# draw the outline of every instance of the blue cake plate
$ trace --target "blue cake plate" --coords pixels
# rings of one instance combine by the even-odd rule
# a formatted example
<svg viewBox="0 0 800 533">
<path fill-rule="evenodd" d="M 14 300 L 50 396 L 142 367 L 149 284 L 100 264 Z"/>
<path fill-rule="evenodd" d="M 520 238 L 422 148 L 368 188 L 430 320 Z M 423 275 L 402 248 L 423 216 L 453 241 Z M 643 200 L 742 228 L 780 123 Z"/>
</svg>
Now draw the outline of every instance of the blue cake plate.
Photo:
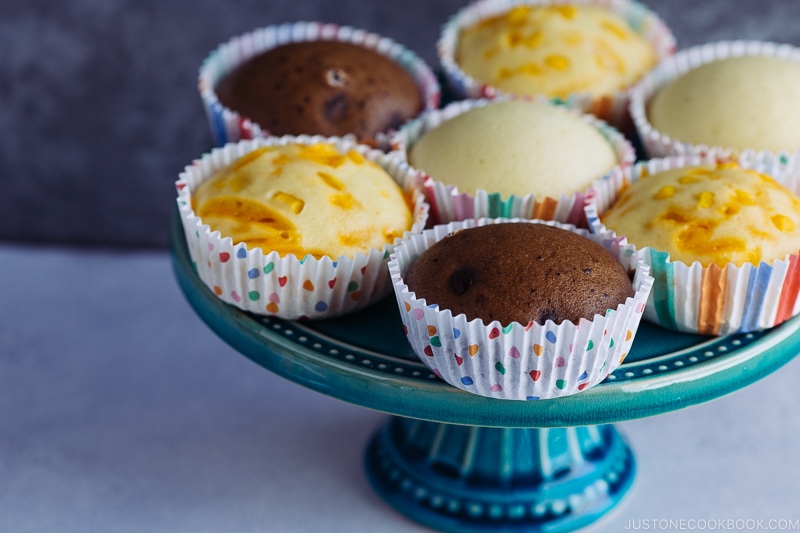
<svg viewBox="0 0 800 533">
<path fill-rule="evenodd" d="M 359 313 L 323 321 L 288 321 L 245 313 L 219 300 L 197 276 L 188 253 L 176 209 L 171 228 L 171 247 L 175 276 L 190 305 L 218 336 L 258 365 L 310 389 L 361 406 L 395 415 L 371 439 L 365 455 L 366 472 L 375 490 L 397 510 L 418 521 L 440 531 L 489 531 L 542 532 L 572 531 L 593 522 L 618 503 L 630 486 L 636 469 L 632 452 L 611 423 L 678 410 L 732 393 L 774 371 L 800 353 L 800 316 L 767 331 L 720 337 L 710 337 L 674 332 L 643 322 L 625 362 L 601 384 L 572 396 L 552 400 L 526 401 L 497 400 L 470 394 L 442 382 L 413 354 L 404 333 L 393 295 Z"/>
</svg>

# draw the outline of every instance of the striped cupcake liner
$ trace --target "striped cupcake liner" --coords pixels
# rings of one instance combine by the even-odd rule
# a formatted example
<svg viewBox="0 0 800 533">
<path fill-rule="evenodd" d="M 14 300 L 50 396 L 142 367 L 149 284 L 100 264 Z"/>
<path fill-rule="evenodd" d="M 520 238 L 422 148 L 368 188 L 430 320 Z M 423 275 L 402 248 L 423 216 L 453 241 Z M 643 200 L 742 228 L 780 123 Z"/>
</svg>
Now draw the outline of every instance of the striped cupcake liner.
<svg viewBox="0 0 800 533">
<path fill-rule="evenodd" d="M 447 184 L 425 174 L 423 188 L 429 206 L 432 224 L 441 224 L 475 218 L 519 218 L 552 220 L 587 228 L 584 209 L 588 199 L 586 191 L 579 191 L 573 194 L 563 194 L 558 198 L 529 194 L 522 196 L 514 195 L 504 198 L 501 194 L 488 190 L 478 189 L 474 195 L 460 192 L 456 186 Z M 471 99 L 454 102 L 441 109 L 428 111 L 403 125 L 390 139 L 391 149 L 398 152 L 407 161 L 410 147 L 427 132 L 463 113 L 499 101 L 515 100 L 514 95 L 503 95 L 493 99 Z M 635 151 L 630 142 L 615 128 L 591 115 L 572 108 L 573 113 L 598 131 L 611 145 L 616 155 L 619 169 L 631 166 L 636 158 Z M 548 103 L 543 97 L 532 100 Z M 609 176 L 613 170 L 604 175 Z"/>
<path fill-rule="evenodd" d="M 203 62 L 199 72 L 198 88 L 216 145 L 222 146 L 230 142 L 269 136 L 270 132 L 250 119 L 222 105 L 215 92 L 216 85 L 231 71 L 251 58 L 266 51 L 288 43 L 322 40 L 332 40 L 346 42 L 362 46 L 382 54 L 397 62 L 413 77 L 423 97 L 424 109 L 435 109 L 440 105 L 441 93 L 436 76 L 428 65 L 412 51 L 390 39 L 361 29 L 320 22 L 295 22 L 264 27 L 233 38 L 212 51 Z M 383 147 L 388 141 L 388 132 L 379 134 L 374 140 L 377 145 Z"/>
<path fill-rule="evenodd" d="M 770 264 L 763 262 L 757 265 L 748 263 L 738 267 L 734 264 L 702 266 L 698 261 L 690 265 L 683 262 L 670 260 L 668 253 L 643 246 L 636 254 L 650 267 L 655 281 L 644 314 L 646 320 L 672 330 L 709 335 L 723 335 L 751 332 L 775 326 L 800 313 L 800 261 L 795 253 L 775 260 Z M 637 164 L 621 173 L 616 173 L 611 180 L 619 182 L 613 186 L 598 185 L 593 192 L 592 199 L 585 210 L 591 231 L 608 232 L 600 217 L 614 202 L 622 182 L 634 182 L 644 176 L 675 168 L 719 163 L 733 160 L 729 153 L 712 151 L 703 155 L 681 156 L 654 159 Z M 800 173 L 787 170 L 787 165 L 777 156 L 759 152 L 746 151 L 735 158 L 740 166 L 768 174 L 797 194 L 800 190 Z"/>
<path fill-rule="evenodd" d="M 575 5 L 597 5 L 610 9 L 625 20 L 633 30 L 644 36 L 653 48 L 659 61 L 673 55 L 677 47 L 672 32 L 657 14 L 638 2 L 631 0 L 477 0 L 459 11 L 443 25 L 437 44 L 437 51 L 441 67 L 450 88 L 459 98 L 491 98 L 503 94 L 502 90 L 474 78 L 462 71 L 455 58 L 460 30 L 508 11 L 519 5 L 553 5 L 569 3 Z M 621 130 L 626 132 L 632 129 L 628 108 L 629 102 L 626 90 L 622 90 L 599 98 L 587 93 L 575 93 L 557 101 L 566 105 L 597 116 Z"/>
<path fill-rule="evenodd" d="M 758 265 L 746 264 L 740 267 L 730 264 L 720 267 L 714 265 L 704 268 L 698 262 L 691 265 L 670 261 L 668 254 L 647 248 L 641 251 L 643 260 L 651 266 L 652 274 L 656 280 L 645 315 L 645 319 L 670 329 L 712 335 L 724 335 L 749 332 L 773 327 L 796 315 L 800 309 L 798 294 L 800 287 L 800 271 L 797 254 L 775 262 L 771 265 L 764 263 Z"/>
<path fill-rule="evenodd" d="M 781 58 L 800 63 L 800 48 L 785 44 L 778 44 L 770 42 L 737 40 L 710 43 L 682 50 L 673 56 L 665 59 L 645 76 L 630 91 L 630 114 L 635 128 L 647 157 L 656 158 L 678 155 L 704 155 L 710 152 L 715 152 L 729 158 L 737 158 L 742 151 L 733 148 L 683 142 L 655 129 L 649 121 L 647 114 L 647 104 L 657 91 L 673 80 L 693 69 L 714 61 L 735 57 L 762 55 Z M 798 157 L 797 153 L 776 153 L 786 163 Z"/>
<path fill-rule="evenodd" d="M 477 395 L 506 400 L 535 400 L 556 398 L 575 394 L 598 384 L 619 366 L 630 351 L 653 281 L 648 268 L 636 255 L 633 247 L 610 234 L 596 234 L 557 222 L 522 219 L 484 219 L 467 220 L 434 227 L 404 239 L 396 246 L 388 265 L 405 332 L 414 352 L 435 374 L 451 385 Z M 543 325 L 533 322 L 526 325 L 515 322 L 505 326 L 497 321 L 486 323 L 480 319 L 469 320 L 462 314 L 454 316 L 450 311 L 416 297 L 402 279 L 409 266 L 433 244 L 456 230 L 504 222 L 541 223 L 566 229 L 584 236 L 603 246 L 627 269 L 635 271 L 633 279 L 634 296 L 603 316 L 595 315 L 592 320 L 583 319 L 577 324 L 567 321 L 557 324 L 549 320 Z"/>
<path fill-rule="evenodd" d="M 190 256 L 199 278 L 220 299 L 244 311 L 287 319 L 322 319 L 343 315 L 364 308 L 391 293 L 391 281 L 386 266 L 395 243 L 349 257 L 296 257 L 292 254 L 284 256 L 242 243 L 234 244 L 231 238 L 212 230 L 192 209 L 191 195 L 193 190 L 219 170 L 260 147 L 296 143 L 300 144 L 331 143 L 342 153 L 355 150 L 387 171 L 403 189 L 413 197 L 413 225 L 403 236 L 422 231 L 427 219 L 428 207 L 418 186 L 419 173 L 395 155 L 387 154 L 345 138 L 328 138 L 317 136 L 286 136 L 242 141 L 214 149 L 185 168 L 176 183 L 178 207 Z"/>
</svg>

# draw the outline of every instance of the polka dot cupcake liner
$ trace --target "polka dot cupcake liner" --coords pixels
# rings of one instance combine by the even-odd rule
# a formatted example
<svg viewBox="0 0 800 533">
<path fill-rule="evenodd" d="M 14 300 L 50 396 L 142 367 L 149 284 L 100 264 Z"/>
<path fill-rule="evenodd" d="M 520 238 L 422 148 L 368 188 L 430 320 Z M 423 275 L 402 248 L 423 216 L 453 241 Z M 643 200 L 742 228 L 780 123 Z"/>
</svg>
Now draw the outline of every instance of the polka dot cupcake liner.
<svg viewBox="0 0 800 533">
<path fill-rule="evenodd" d="M 732 263 L 719 267 L 715 265 L 704 267 L 698 262 L 691 264 L 671 260 L 668 253 L 643 246 L 636 253 L 640 260 L 649 266 L 655 281 L 644 314 L 645 320 L 672 330 L 710 335 L 725 335 L 749 332 L 773 327 L 800 313 L 800 256 L 794 254 L 768 263 L 736 265 Z M 652 159 L 635 165 L 613 176 L 619 183 L 605 187 L 599 184 L 586 211 L 591 230 L 606 235 L 616 233 L 607 229 L 600 217 L 614 202 L 621 183 L 632 183 L 648 175 L 676 168 L 729 162 L 733 160 L 729 153 L 712 151 L 703 155 L 679 156 Z M 779 156 L 761 152 L 745 151 L 735 159 L 740 166 L 768 174 L 795 193 L 800 193 L 800 174 L 784 163 Z"/>
<path fill-rule="evenodd" d="M 198 88 L 216 145 L 222 146 L 230 142 L 269 136 L 271 132 L 250 119 L 222 105 L 215 92 L 215 87 L 227 74 L 254 56 L 282 45 L 298 42 L 324 40 L 346 42 L 366 47 L 393 59 L 413 77 L 423 97 L 424 109 L 435 109 L 440 105 L 441 92 L 436 76 L 428 65 L 412 51 L 391 39 L 354 27 L 318 22 L 295 22 L 263 27 L 231 39 L 211 52 L 203 62 L 199 72 Z M 381 147 L 386 145 L 390 131 L 378 135 L 374 142 Z"/>
<path fill-rule="evenodd" d="M 405 235 L 421 231 L 427 221 L 428 207 L 418 187 L 418 173 L 398 157 L 357 143 L 350 139 L 313 136 L 286 136 L 242 141 L 214 149 L 185 168 L 176 183 L 178 206 L 191 259 L 200 279 L 220 299 L 244 311 L 287 319 L 320 319 L 343 315 L 364 308 L 391 293 L 391 283 L 386 266 L 394 246 L 387 244 L 381 249 L 371 249 L 368 254 L 357 253 L 353 258 L 342 256 L 338 258 L 287 255 L 282 257 L 276 251 L 266 252 L 256 247 L 250 248 L 244 243 L 234 244 L 230 237 L 224 237 L 217 231 L 212 231 L 192 209 L 191 195 L 193 190 L 217 171 L 260 147 L 291 143 L 310 144 L 329 142 L 342 152 L 355 150 L 387 171 L 406 192 L 411 192 L 413 199 L 413 225 Z"/>
<path fill-rule="evenodd" d="M 714 42 L 682 50 L 673 56 L 665 59 L 630 90 L 630 114 L 635 128 L 646 154 L 649 158 L 657 158 L 675 155 L 697 155 L 702 156 L 710 152 L 720 153 L 727 157 L 737 157 L 741 150 L 723 147 L 683 142 L 657 130 L 650 123 L 647 113 L 648 103 L 657 91 L 676 78 L 697 67 L 715 61 L 735 57 L 762 55 L 781 58 L 800 63 L 800 48 L 788 45 L 768 42 L 739 40 Z M 796 153 L 777 153 L 785 162 L 798 158 Z"/>
<path fill-rule="evenodd" d="M 596 234 L 552 221 L 540 221 L 525 219 L 473 219 L 437 226 L 402 240 L 396 247 L 388 266 L 407 338 L 418 357 L 438 376 L 451 385 L 477 395 L 506 400 L 535 400 L 555 398 L 575 394 L 600 383 L 622 363 L 632 345 L 653 280 L 648 274 L 649 268 L 638 259 L 633 248 L 610 235 Z M 486 323 L 481 319 L 467 320 L 464 314 L 453 316 L 451 312 L 417 297 L 405 283 L 403 277 L 411 263 L 433 244 L 455 230 L 509 221 L 546 224 L 563 228 L 580 234 L 600 244 L 617 258 L 626 269 L 634 270 L 633 284 L 636 294 L 604 316 L 597 315 L 591 320 L 582 319 L 578 324 L 566 321 L 557 326 L 554 322 L 523 324 L 515 322 L 505 326 L 497 321 Z"/>
<path fill-rule="evenodd" d="M 584 208 L 587 200 L 586 191 L 580 191 L 573 194 L 564 194 L 557 198 L 531 194 L 520 196 L 514 195 L 504 198 L 498 193 L 486 190 L 478 190 L 475 195 L 460 192 L 456 186 L 449 185 L 426 175 L 423 184 L 426 200 L 430 205 L 430 216 L 433 224 L 441 224 L 473 218 L 523 218 L 558 221 L 586 228 Z M 428 111 L 403 125 L 391 139 L 391 148 L 399 152 L 406 161 L 410 147 L 427 132 L 467 111 L 499 101 L 515 100 L 515 96 L 506 95 L 491 99 L 471 99 L 454 102 L 441 109 Z M 593 116 L 576 110 L 571 110 L 575 115 L 600 132 L 612 147 L 616 155 L 619 167 L 631 166 L 635 160 L 635 151 L 631 144 L 618 130 Z M 534 99 L 546 103 L 546 98 Z"/>
<path fill-rule="evenodd" d="M 484 20 L 507 12 L 519 5 L 529 5 L 533 6 L 569 3 L 575 5 L 598 5 L 608 8 L 627 21 L 633 30 L 642 35 L 652 46 L 659 61 L 675 53 L 676 45 L 672 32 L 657 14 L 638 2 L 626 0 L 478 0 L 461 9 L 443 25 L 437 44 L 438 57 L 446 80 L 452 91 L 460 98 L 490 98 L 503 94 L 502 90 L 480 81 L 463 72 L 456 61 L 456 53 L 460 31 Z M 567 99 L 558 100 L 568 106 L 593 114 L 625 132 L 632 130 L 628 107 L 629 101 L 625 89 L 599 98 L 584 92 L 570 94 Z"/>
</svg>

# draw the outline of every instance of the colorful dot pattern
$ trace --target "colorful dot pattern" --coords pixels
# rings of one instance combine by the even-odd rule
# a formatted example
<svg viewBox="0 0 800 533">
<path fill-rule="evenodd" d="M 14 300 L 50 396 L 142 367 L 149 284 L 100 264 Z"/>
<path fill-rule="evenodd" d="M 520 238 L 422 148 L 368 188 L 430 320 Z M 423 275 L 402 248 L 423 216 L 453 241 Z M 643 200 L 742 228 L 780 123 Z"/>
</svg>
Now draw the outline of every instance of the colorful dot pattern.
<svg viewBox="0 0 800 533">
<path fill-rule="evenodd" d="M 395 246 L 390 245 L 348 258 L 333 261 L 329 258 L 316 259 L 312 256 L 297 258 L 293 256 L 279 257 L 277 253 L 268 254 L 257 248 L 248 249 L 245 244 L 236 244 L 209 229 L 191 208 L 191 190 L 222 168 L 254 149 L 287 141 L 273 138 L 254 138 L 212 149 L 184 169 L 176 183 L 178 205 L 190 255 L 199 278 L 222 300 L 245 311 L 284 319 L 323 318 L 337 316 L 360 309 L 382 298 L 391 292 L 391 281 L 386 267 Z M 342 151 L 357 149 L 365 157 L 384 168 L 409 195 L 414 204 L 413 221 L 409 233 L 418 233 L 425 225 L 428 215 L 428 206 L 418 185 L 417 172 L 406 165 L 402 165 L 382 151 L 371 149 L 347 139 L 330 139 Z M 438 107 L 438 86 L 431 93 Z M 298 143 L 306 142 L 301 138 L 296 138 Z"/>
<path fill-rule="evenodd" d="M 294 257 L 277 258 L 266 261 L 260 250 L 256 253 L 242 245 L 231 246 L 217 241 L 206 242 L 212 238 L 200 231 L 192 231 L 190 244 L 194 243 L 194 256 L 203 258 L 202 262 L 194 262 L 196 271 L 217 297 L 244 310 L 259 314 L 284 318 L 309 318 L 330 316 L 331 311 L 358 309 L 391 290 L 388 275 L 382 275 L 388 261 L 385 250 L 375 250 L 361 260 L 364 264 L 354 265 L 353 261 L 309 261 L 309 255 L 297 261 Z M 319 270 L 331 272 L 330 276 L 320 281 Z M 292 316 L 287 316 L 287 309 L 291 309 Z"/>
<path fill-rule="evenodd" d="M 386 265 L 390 259 L 392 247 L 371 250 L 366 254 L 358 254 L 353 258 L 334 260 L 309 256 L 298 259 L 293 256 L 279 257 L 277 253 L 266 254 L 259 249 L 249 249 L 243 244 L 234 244 L 208 229 L 190 209 L 189 197 L 190 189 L 219 167 L 227 163 L 234 149 L 229 146 L 205 155 L 182 174 L 179 184 L 179 204 L 190 254 L 198 276 L 220 299 L 245 311 L 286 319 L 327 318 L 358 310 L 383 297 L 391 291 L 391 282 Z M 416 205 L 414 223 L 410 231 L 415 232 L 423 228 L 427 215 L 427 206 L 418 191 L 414 197 Z M 398 183 L 410 182 L 411 171 L 398 172 Z"/>
<path fill-rule="evenodd" d="M 504 398 L 518 390 L 525 392 L 519 399 L 535 400 L 577 393 L 602 381 L 609 373 L 609 364 L 613 368 L 621 364 L 632 344 L 641 314 L 641 307 L 632 303 L 632 314 L 636 317 L 635 325 L 620 331 L 617 340 L 607 328 L 597 332 L 598 336 L 582 343 L 583 349 L 575 350 L 576 344 L 560 342 L 559 338 L 566 329 L 548 329 L 540 335 L 542 342 L 522 346 L 510 340 L 518 338 L 515 329 L 529 329 L 518 324 L 508 327 L 484 327 L 482 333 L 485 338 L 466 340 L 462 328 L 450 327 L 445 331 L 428 321 L 428 313 L 437 314 L 439 309 L 428 307 L 429 311 L 405 301 L 404 330 L 413 347 L 419 348 L 420 344 L 415 342 L 416 332 L 424 334 L 424 342 L 421 346 L 422 359 L 435 374 L 467 391 Z"/>
<path fill-rule="evenodd" d="M 236 303 L 241 303 L 245 296 L 248 301 L 263 307 L 264 314 L 273 315 L 279 315 L 281 311 L 281 294 L 287 294 L 298 286 L 304 291 L 314 294 L 318 299 L 312 303 L 313 312 L 324 314 L 330 307 L 330 298 L 336 288 L 337 277 L 333 277 L 323 284 L 315 285 L 311 279 L 279 274 L 274 261 L 270 262 L 259 268 L 254 267 L 245 269 L 245 276 L 249 281 L 260 282 L 259 287 L 264 285 L 264 277 L 271 278 L 265 283 L 277 289 L 273 292 L 263 292 L 257 289 L 248 290 L 243 296 L 236 290 L 229 291 L 228 296 Z M 359 280 L 352 280 L 348 282 L 345 290 L 347 299 L 357 302 L 363 297 L 363 293 L 360 289 L 363 278 L 368 276 L 368 270 L 366 266 L 356 271 Z M 220 263 L 228 263 L 234 259 L 244 260 L 248 258 L 247 248 L 239 247 L 235 255 L 225 252 L 218 253 L 218 259 Z M 224 290 L 216 284 L 213 288 L 215 294 L 225 297 Z M 307 261 L 308 256 L 298 261 L 302 265 Z"/>
<path fill-rule="evenodd" d="M 450 384 L 469 392 L 498 399 L 535 400 L 554 398 L 574 394 L 600 383 L 621 364 L 631 347 L 653 282 L 645 266 L 637 267 L 635 296 L 619 307 L 589 321 L 584 320 L 577 324 L 566 322 L 559 325 L 549 322 L 544 325 L 533 323 L 525 325 L 517 323 L 503 326 L 495 322 L 485 325 L 480 320 L 468 321 L 464 315 L 454 316 L 422 300 L 417 300 L 397 276 L 402 261 L 408 261 L 404 247 L 396 249 L 396 259 L 389 263 L 396 280 L 394 287 L 397 296 L 405 333 L 414 351 L 433 373 Z M 464 223 L 454 223 L 443 227 L 450 231 L 457 229 Z M 609 241 L 607 248 L 619 244 Z M 420 242 L 425 238 L 424 234 L 418 237 Z"/>
</svg>

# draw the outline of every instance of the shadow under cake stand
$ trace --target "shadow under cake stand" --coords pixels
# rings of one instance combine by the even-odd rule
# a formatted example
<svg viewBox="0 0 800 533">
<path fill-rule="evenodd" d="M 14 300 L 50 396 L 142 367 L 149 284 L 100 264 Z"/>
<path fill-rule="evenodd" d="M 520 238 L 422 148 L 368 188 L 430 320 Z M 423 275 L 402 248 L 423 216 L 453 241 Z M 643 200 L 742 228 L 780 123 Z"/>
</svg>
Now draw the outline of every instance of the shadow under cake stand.
<svg viewBox="0 0 800 533">
<path fill-rule="evenodd" d="M 475 531 L 552 532 L 572 531 L 592 523 L 616 505 L 631 486 L 635 472 L 634 455 L 611 423 L 661 414 L 717 398 L 758 380 L 792 359 L 800 350 L 800 316 L 768 331 L 722 337 L 708 337 L 672 332 L 643 322 L 625 362 L 600 385 L 575 395 L 554 400 L 526 401 L 496 400 L 466 393 L 441 381 L 413 354 L 407 341 L 393 295 L 362 312 L 337 319 L 304 322 L 275 319 L 245 313 L 219 300 L 198 278 L 188 253 L 179 219 L 174 216 L 170 233 L 174 273 L 190 305 L 216 334 L 241 353 L 266 369 L 308 388 L 351 403 L 393 415 L 385 426 L 372 436 L 365 454 L 365 471 L 376 492 L 406 517 L 435 529 L 459 533 Z"/>
</svg>

